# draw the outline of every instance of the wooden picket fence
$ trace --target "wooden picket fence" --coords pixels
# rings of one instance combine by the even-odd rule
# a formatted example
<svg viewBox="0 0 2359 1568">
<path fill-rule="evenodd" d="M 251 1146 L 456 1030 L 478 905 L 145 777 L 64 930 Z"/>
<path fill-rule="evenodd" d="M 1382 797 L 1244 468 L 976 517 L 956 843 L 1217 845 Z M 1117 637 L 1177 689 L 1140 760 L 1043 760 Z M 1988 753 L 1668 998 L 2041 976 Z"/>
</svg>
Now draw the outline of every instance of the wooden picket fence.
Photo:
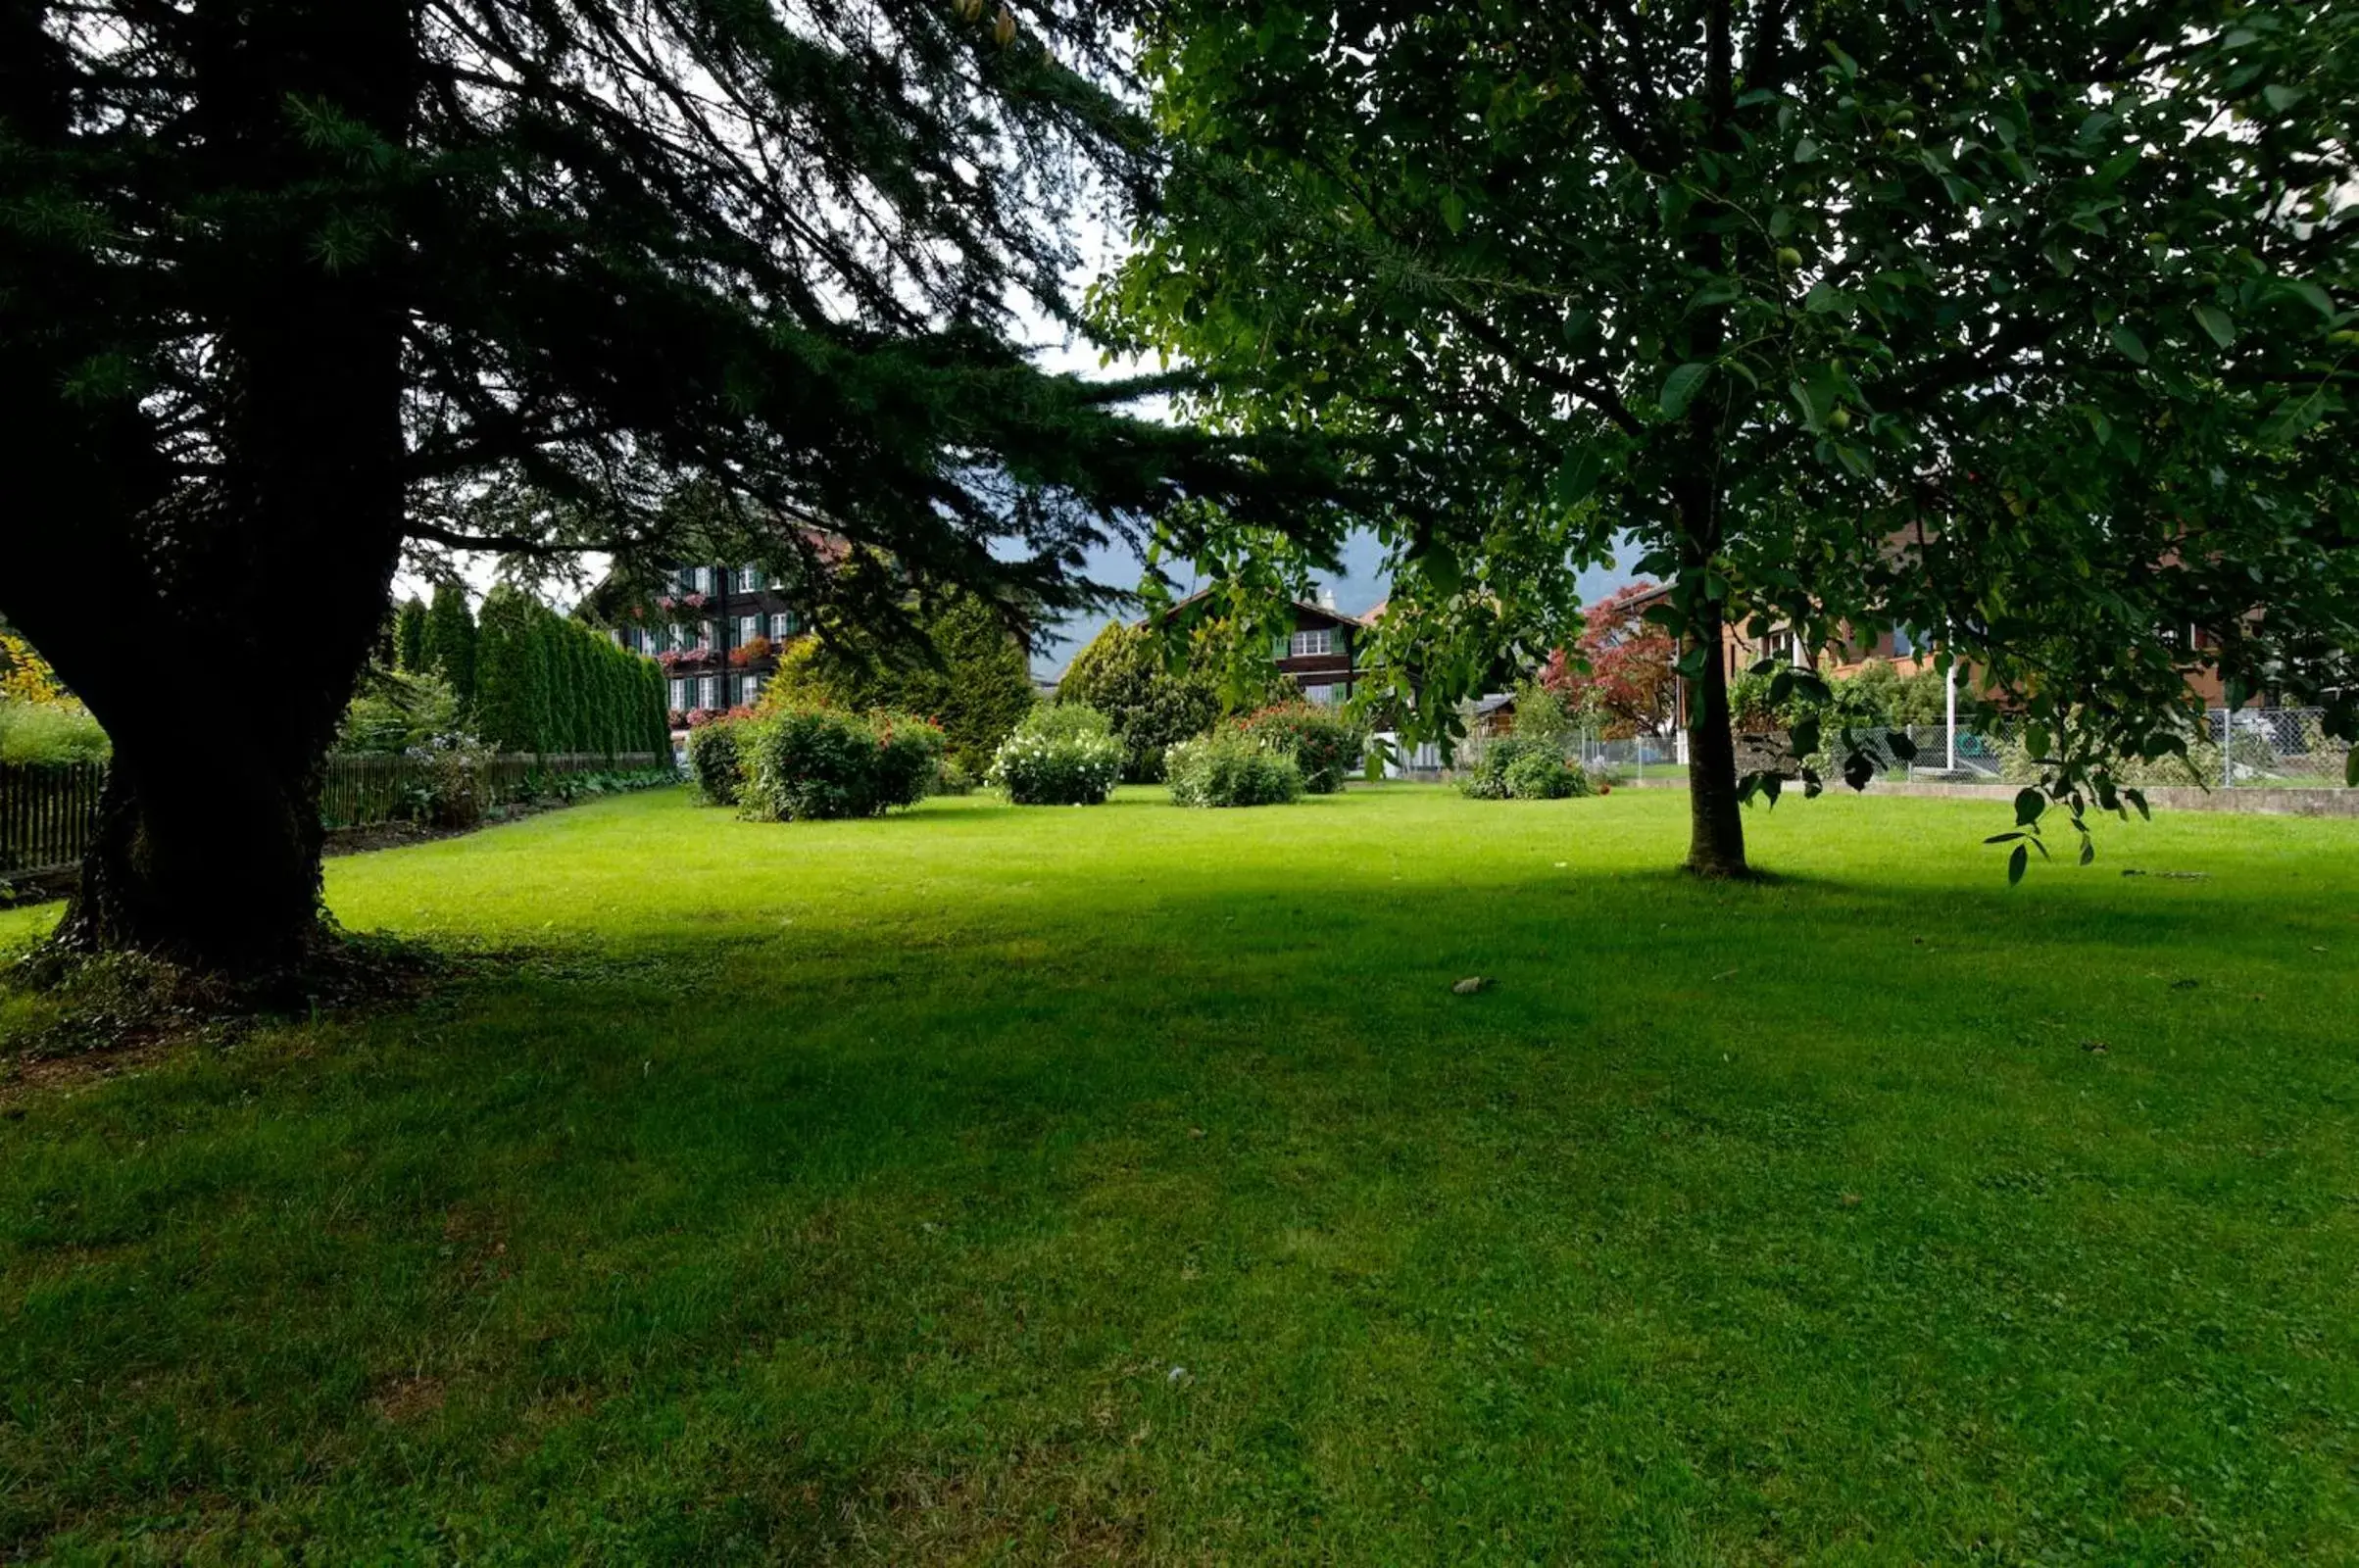
<svg viewBox="0 0 2359 1568">
<path fill-rule="evenodd" d="M 103 762 L 0 763 L 0 878 L 55 871 L 77 863 L 93 833 L 105 771 Z M 367 827 L 408 818 L 433 776 L 430 762 L 405 756 L 339 755 L 328 759 L 321 795 L 321 822 L 331 828 Z M 671 766 L 668 754 L 494 755 L 477 764 L 477 792 L 487 809 L 497 809 L 560 791 L 565 777 L 607 772 L 640 772 Z"/>
<path fill-rule="evenodd" d="M 94 825 L 106 767 L 99 761 L 0 763 L 0 876 L 48 869 L 77 861 Z"/>
</svg>

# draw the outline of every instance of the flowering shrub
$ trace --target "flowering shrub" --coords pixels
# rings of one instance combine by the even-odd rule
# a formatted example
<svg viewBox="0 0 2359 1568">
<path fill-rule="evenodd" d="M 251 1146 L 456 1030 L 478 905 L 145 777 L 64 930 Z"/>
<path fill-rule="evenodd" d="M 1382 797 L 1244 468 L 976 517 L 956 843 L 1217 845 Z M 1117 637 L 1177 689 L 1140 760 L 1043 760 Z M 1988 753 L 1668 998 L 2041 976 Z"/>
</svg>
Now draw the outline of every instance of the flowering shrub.
<svg viewBox="0 0 2359 1568">
<path fill-rule="evenodd" d="M 404 813 L 412 819 L 442 829 L 463 830 L 478 826 L 486 812 L 481 771 L 491 753 L 475 737 L 457 729 L 427 737 L 408 749 L 406 756 L 425 763 L 421 777 L 405 790 Z"/>
<path fill-rule="evenodd" d="M 1289 752 L 1263 742 L 1234 725 L 1206 736 L 1173 745 L 1165 754 L 1164 771 L 1175 805 L 1213 808 L 1293 803 L 1304 790 L 1301 767 Z"/>
<path fill-rule="evenodd" d="M 654 656 L 658 663 L 666 670 L 702 664 L 712 660 L 713 656 L 712 650 L 703 648 L 661 651 Z"/>
<path fill-rule="evenodd" d="M 988 772 L 989 781 L 1015 805 L 1102 805 L 1123 772 L 1125 754 L 1122 742 L 1113 735 L 1108 719 L 1096 710 L 1077 704 L 1036 707 L 998 749 Z"/>
<path fill-rule="evenodd" d="M 1267 707 L 1235 721 L 1234 727 L 1274 750 L 1282 751 L 1296 759 L 1306 793 L 1326 794 L 1340 791 L 1346 778 L 1360 762 L 1369 739 L 1365 727 L 1333 710 L 1302 700 Z"/>
<path fill-rule="evenodd" d="M 732 665 L 743 667 L 768 658 L 773 650 L 767 637 L 757 635 L 731 651 L 729 655 L 729 662 Z"/>
<path fill-rule="evenodd" d="M 882 710 L 862 716 L 818 707 L 783 708 L 761 719 L 736 725 L 742 771 L 738 798 L 748 815 L 762 820 L 825 819 L 878 815 L 891 808 L 916 805 L 936 778 L 944 744 L 940 729 L 924 718 Z"/>
</svg>

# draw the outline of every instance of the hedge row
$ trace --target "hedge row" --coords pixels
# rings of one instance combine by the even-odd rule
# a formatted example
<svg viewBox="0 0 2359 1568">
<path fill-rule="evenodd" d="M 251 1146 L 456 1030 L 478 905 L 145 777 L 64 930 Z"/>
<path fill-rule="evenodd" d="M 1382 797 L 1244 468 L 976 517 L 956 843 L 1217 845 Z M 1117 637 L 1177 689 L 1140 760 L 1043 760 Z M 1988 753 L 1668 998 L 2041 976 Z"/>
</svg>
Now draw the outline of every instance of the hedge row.
<svg viewBox="0 0 2359 1568">
<path fill-rule="evenodd" d="M 660 666 L 503 584 L 486 596 L 475 633 L 473 727 L 487 745 L 504 752 L 558 754 L 662 753 L 669 749 L 666 698 Z"/>
</svg>

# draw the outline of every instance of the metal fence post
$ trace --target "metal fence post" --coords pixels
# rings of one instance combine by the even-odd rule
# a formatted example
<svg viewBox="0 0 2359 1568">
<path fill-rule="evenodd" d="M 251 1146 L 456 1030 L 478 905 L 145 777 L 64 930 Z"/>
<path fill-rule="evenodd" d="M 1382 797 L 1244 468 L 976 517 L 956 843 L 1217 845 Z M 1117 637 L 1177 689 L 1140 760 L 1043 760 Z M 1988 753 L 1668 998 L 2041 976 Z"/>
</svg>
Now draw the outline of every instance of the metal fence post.
<svg viewBox="0 0 2359 1568">
<path fill-rule="evenodd" d="M 2233 710 L 2224 708 L 2220 710 L 2223 788 L 2232 790 L 2235 786 L 2233 756 Z"/>
</svg>

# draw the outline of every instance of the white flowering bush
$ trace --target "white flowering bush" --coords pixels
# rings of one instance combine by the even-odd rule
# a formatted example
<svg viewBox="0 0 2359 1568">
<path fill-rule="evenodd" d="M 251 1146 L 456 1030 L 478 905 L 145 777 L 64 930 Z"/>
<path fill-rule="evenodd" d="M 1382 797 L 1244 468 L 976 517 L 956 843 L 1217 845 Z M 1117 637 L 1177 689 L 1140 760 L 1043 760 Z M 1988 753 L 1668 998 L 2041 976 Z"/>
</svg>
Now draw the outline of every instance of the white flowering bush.
<svg viewBox="0 0 2359 1568">
<path fill-rule="evenodd" d="M 1242 729 L 1226 725 L 1206 736 L 1173 745 L 1165 753 L 1165 774 L 1174 803 L 1183 807 L 1227 808 L 1286 804 L 1296 801 L 1304 791 L 1303 773 L 1292 753 L 1278 746 L 1267 744 Z"/>
<path fill-rule="evenodd" d="M 1126 754 L 1105 714 L 1080 704 L 1037 706 L 998 749 L 986 778 L 1014 805 L 1101 805 L 1121 777 Z"/>
</svg>

